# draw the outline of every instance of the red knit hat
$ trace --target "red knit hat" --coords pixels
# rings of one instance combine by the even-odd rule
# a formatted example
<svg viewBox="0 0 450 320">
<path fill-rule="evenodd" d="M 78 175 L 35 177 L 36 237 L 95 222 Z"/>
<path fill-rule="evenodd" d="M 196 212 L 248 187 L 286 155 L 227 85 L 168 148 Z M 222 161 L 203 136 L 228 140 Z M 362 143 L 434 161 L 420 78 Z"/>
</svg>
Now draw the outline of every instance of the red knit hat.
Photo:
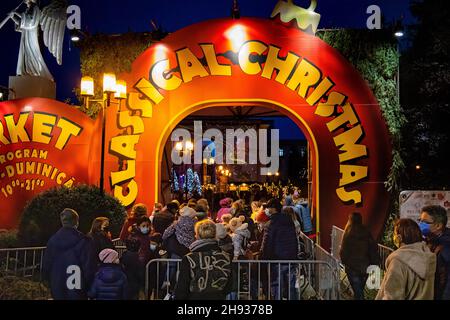
<svg viewBox="0 0 450 320">
<path fill-rule="evenodd" d="M 255 218 L 257 223 L 264 223 L 269 221 L 270 220 L 268 216 L 266 215 L 264 210 L 261 210 L 256 216 Z"/>
</svg>

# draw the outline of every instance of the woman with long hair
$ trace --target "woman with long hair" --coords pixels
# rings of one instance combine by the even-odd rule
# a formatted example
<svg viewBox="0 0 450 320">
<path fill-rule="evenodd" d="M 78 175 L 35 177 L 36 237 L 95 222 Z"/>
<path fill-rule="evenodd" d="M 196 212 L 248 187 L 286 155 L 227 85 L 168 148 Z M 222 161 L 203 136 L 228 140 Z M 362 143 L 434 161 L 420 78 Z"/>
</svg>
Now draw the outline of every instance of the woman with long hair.
<svg viewBox="0 0 450 320">
<path fill-rule="evenodd" d="M 115 249 L 114 245 L 111 239 L 110 222 L 108 218 L 104 217 L 97 217 L 92 223 L 90 231 L 88 235 L 92 240 L 93 247 L 94 253 L 97 258 L 100 252 L 105 249 Z"/>
<path fill-rule="evenodd" d="M 369 265 L 378 264 L 378 258 L 377 245 L 367 227 L 363 225 L 361 213 L 356 212 L 349 214 L 349 218 L 344 233 L 340 253 L 341 260 L 345 267 L 345 270 L 354 293 L 354 300 L 364 300 L 364 290 L 366 282 L 368 278 L 367 269 Z"/>
</svg>

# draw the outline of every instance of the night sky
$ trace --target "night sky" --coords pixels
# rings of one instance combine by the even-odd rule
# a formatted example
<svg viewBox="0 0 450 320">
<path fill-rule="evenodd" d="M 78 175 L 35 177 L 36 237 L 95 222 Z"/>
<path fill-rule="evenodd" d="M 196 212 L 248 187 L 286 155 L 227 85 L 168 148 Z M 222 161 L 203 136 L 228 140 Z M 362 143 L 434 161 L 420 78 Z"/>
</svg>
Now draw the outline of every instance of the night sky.
<svg viewBox="0 0 450 320">
<path fill-rule="evenodd" d="M 230 16 L 232 0 L 172 0 L 168 1 L 140 0 L 68 0 L 69 4 L 79 5 L 82 12 L 82 29 L 94 33 L 121 33 L 129 31 L 152 31 L 151 20 L 156 22 L 169 32 L 173 32 L 191 24 L 205 20 Z M 319 0 L 316 11 L 323 16 L 319 28 L 346 27 L 365 28 L 367 16 L 366 10 L 369 5 L 374 4 L 379 5 L 387 21 L 393 21 L 403 15 L 406 23 L 411 23 L 412 19 L 409 10 L 409 0 Z M 57 99 L 62 100 L 73 96 L 72 89 L 78 85 L 81 76 L 79 68 L 79 54 L 77 49 L 71 46 L 68 31 L 64 43 L 63 66 L 58 66 L 45 47 L 45 58 L 50 70 L 57 82 Z M 0 53 L 0 85 L 7 86 L 9 76 L 15 74 L 20 37 L 19 33 L 15 32 L 13 22 L 8 22 L 0 31 L 0 37 L 2 45 Z M 250 16 L 268 18 L 278 0 L 240 0 L 241 16 Z M 0 21 L 13 9 L 19 4 L 21 0 L 0 0 Z M 294 2 L 304 7 L 309 6 L 309 0 L 297 0 Z"/>
</svg>

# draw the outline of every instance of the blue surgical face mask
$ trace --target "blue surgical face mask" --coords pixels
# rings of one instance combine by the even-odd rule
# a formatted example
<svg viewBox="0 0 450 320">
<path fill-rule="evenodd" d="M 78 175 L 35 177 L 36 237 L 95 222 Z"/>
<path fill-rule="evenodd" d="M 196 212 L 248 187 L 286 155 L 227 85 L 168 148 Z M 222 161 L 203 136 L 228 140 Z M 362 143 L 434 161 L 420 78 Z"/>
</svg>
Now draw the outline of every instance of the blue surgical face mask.
<svg viewBox="0 0 450 320">
<path fill-rule="evenodd" d="M 427 237 L 431 233 L 430 224 L 423 222 L 419 222 L 419 227 L 421 231 L 423 236 Z"/>
<path fill-rule="evenodd" d="M 142 234 L 148 234 L 149 232 L 149 228 L 147 227 L 141 227 L 140 230 Z"/>
</svg>

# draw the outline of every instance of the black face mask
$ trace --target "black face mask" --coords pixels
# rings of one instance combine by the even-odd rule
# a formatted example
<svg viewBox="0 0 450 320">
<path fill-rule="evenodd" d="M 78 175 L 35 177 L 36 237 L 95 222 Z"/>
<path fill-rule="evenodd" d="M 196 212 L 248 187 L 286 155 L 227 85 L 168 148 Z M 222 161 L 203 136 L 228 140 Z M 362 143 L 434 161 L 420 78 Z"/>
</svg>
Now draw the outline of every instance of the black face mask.
<svg viewBox="0 0 450 320">
<path fill-rule="evenodd" d="M 107 226 L 102 229 L 103 231 L 103 232 L 107 233 L 110 232 L 110 228 L 111 227 Z"/>
</svg>

